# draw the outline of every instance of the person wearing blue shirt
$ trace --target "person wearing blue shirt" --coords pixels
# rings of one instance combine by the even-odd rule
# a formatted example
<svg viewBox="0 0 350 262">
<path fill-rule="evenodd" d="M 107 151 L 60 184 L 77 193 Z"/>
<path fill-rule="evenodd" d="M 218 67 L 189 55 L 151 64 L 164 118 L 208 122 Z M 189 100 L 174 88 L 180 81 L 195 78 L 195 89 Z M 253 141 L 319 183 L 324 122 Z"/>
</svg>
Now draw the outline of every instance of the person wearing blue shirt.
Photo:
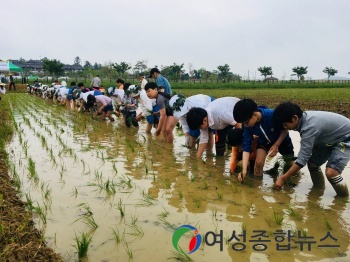
<svg viewBox="0 0 350 262">
<path fill-rule="evenodd" d="M 149 78 L 154 78 L 156 81 L 157 86 L 159 91 L 162 92 L 166 93 L 170 95 L 172 94 L 172 91 L 171 86 L 168 80 L 163 76 L 161 74 L 158 68 L 152 68 L 150 72 Z"/>
<path fill-rule="evenodd" d="M 247 170 L 250 154 L 252 150 L 252 143 L 254 135 L 258 136 L 258 143 L 256 153 L 256 158 L 254 168 L 254 176 L 262 176 L 266 157 L 274 157 L 279 152 L 287 160 L 294 157 L 294 149 L 290 136 L 289 138 L 288 130 L 284 130 L 282 127 L 276 126 L 273 117 L 274 110 L 261 106 L 258 107 L 254 101 L 250 99 L 242 99 L 235 104 L 233 112 L 233 116 L 236 121 L 244 125 L 243 141 L 242 172 L 238 174 L 238 179 L 242 182 L 247 173 Z"/>
</svg>

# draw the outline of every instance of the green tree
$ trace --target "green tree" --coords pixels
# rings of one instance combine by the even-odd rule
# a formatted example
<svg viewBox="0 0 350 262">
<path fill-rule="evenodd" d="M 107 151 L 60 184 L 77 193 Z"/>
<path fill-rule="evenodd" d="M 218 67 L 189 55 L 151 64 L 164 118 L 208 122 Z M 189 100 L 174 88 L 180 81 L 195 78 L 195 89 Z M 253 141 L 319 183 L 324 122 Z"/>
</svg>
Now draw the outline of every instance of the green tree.
<svg viewBox="0 0 350 262">
<path fill-rule="evenodd" d="M 64 65 L 59 61 L 55 59 L 51 60 L 44 60 L 43 63 L 43 70 L 48 72 L 54 76 L 58 77 L 64 73 L 63 67 Z"/>
<path fill-rule="evenodd" d="M 228 76 L 230 69 L 229 65 L 227 64 L 223 65 L 220 65 L 216 68 L 219 70 L 219 74 L 218 74 L 222 79 L 224 82 L 225 80 Z"/>
<path fill-rule="evenodd" d="M 299 81 L 302 77 L 303 79 L 303 75 L 308 73 L 307 68 L 309 67 L 305 67 L 300 66 L 292 68 L 292 70 L 297 76 L 297 77 Z"/>
<path fill-rule="evenodd" d="M 79 64 L 80 66 L 81 60 L 78 55 L 76 58 L 75 56 L 74 63 L 76 65 L 78 65 Z"/>
<path fill-rule="evenodd" d="M 142 61 L 137 61 L 133 69 L 139 74 L 143 72 L 146 68 L 147 70 L 147 62 L 149 61 L 145 60 L 140 60 Z"/>
<path fill-rule="evenodd" d="M 333 76 L 337 73 L 339 72 L 337 70 L 332 68 L 333 67 L 324 67 L 326 68 L 322 71 L 328 75 L 328 82 L 331 75 L 332 76 Z"/>
<path fill-rule="evenodd" d="M 270 75 L 271 77 L 273 74 L 272 67 L 269 67 L 265 66 L 263 67 L 259 67 L 257 70 L 262 74 L 260 75 L 264 76 L 264 80 L 266 81 L 266 77 Z"/>
<path fill-rule="evenodd" d="M 131 67 L 128 63 L 124 62 L 122 62 L 119 64 L 117 63 L 113 64 L 113 67 L 117 73 L 122 74 L 124 74 L 127 70 L 131 69 Z"/>
<path fill-rule="evenodd" d="M 170 69 L 174 78 L 174 80 L 176 80 L 177 82 L 178 78 L 179 80 L 181 76 L 184 72 L 183 68 L 184 64 L 183 62 L 181 65 L 177 65 L 176 63 L 173 63 L 173 65 L 169 66 Z"/>
<path fill-rule="evenodd" d="M 92 67 L 91 63 L 89 61 L 85 61 L 85 63 L 83 67 L 85 69 L 91 69 Z"/>
</svg>

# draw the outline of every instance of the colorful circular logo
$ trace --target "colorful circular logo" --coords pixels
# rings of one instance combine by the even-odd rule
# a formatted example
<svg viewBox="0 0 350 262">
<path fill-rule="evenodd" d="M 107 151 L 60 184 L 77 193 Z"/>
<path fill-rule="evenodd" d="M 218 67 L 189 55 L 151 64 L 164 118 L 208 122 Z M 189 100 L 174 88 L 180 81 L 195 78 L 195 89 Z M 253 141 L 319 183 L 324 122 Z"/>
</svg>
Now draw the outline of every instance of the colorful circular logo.
<svg viewBox="0 0 350 262">
<path fill-rule="evenodd" d="M 202 242 L 202 237 L 199 233 L 198 235 L 198 230 L 194 227 L 190 225 L 183 225 L 175 229 L 175 230 L 172 237 L 172 243 L 175 249 L 179 252 L 183 252 L 179 246 L 178 245 L 179 242 L 182 236 L 191 231 L 194 234 L 190 241 L 188 245 L 188 250 L 189 250 L 188 254 L 190 254 L 196 251 L 199 247 Z"/>
</svg>

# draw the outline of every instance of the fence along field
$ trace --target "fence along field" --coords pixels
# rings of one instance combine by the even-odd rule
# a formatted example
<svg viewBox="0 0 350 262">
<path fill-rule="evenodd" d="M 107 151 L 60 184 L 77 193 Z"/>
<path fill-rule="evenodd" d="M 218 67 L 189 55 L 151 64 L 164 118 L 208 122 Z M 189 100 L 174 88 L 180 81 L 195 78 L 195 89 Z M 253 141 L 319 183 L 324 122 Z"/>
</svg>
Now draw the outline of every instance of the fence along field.
<svg viewBox="0 0 350 262">
<path fill-rule="evenodd" d="M 267 259 L 272 256 L 277 260 L 285 258 L 286 252 L 277 251 L 273 235 L 279 230 L 290 230 L 303 236 L 313 237 L 317 243 L 312 245 L 312 251 L 301 251 L 296 237 L 292 242 L 288 255 L 293 259 L 303 260 L 307 255 L 315 259 L 349 257 L 349 203 L 334 197 L 329 187 L 324 192 L 310 189 L 311 183 L 307 171 L 281 192 L 272 190 L 274 176 L 264 175 L 262 180 L 251 178 L 247 184 L 240 185 L 235 177 L 228 174 L 228 153 L 224 159 L 207 158 L 197 161 L 194 152 L 183 147 L 184 139 L 181 130 L 176 130 L 174 145 L 163 144 L 161 139 L 144 133 L 144 127 L 127 129 L 121 120 L 111 123 L 104 123 L 64 107 L 56 106 L 39 98 L 24 93 L 7 95 L 12 107 L 16 130 L 14 138 L 9 147 L 11 166 L 11 175 L 21 189 L 22 199 L 26 201 L 35 218 L 36 226 L 43 231 L 47 243 L 67 260 L 75 260 L 86 251 L 89 260 L 126 260 L 132 258 L 136 261 L 143 261 L 146 256 L 158 262 L 173 257 L 179 257 L 171 243 L 171 237 L 176 227 L 187 223 L 195 226 L 201 234 L 211 231 L 219 235 L 222 229 L 223 251 L 218 244 L 211 246 L 202 244 L 199 250 L 189 256 L 194 260 L 215 260 L 226 261 L 240 257 L 246 260 L 254 258 Z M 254 251 L 251 236 L 256 229 L 265 231 L 270 240 L 265 251 Z M 244 230 L 248 233 L 245 252 L 232 249 L 233 240 L 228 243 L 233 231 L 240 235 Z M 328 231 L 341 247 L 329 248 L 317 248 Z M 348 182 L 350 176 L 343 176 Z M 185 250 L 187 244 L 182 243 Z"/>
</svg>

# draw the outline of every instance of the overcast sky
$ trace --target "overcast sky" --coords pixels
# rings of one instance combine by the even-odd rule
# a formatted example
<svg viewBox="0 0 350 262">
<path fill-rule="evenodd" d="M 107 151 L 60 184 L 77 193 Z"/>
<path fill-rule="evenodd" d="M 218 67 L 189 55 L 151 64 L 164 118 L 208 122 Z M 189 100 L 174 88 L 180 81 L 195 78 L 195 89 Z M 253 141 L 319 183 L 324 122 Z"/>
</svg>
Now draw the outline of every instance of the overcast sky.
<svg viewBox="0 0 350 262">
<path fill-rule="evenodd" d="M 187 73 L 190 62 L 195 69 L 204 68 L 211 71 L 227 63 L 233 73 L 239 74 L 243 77 L 261 78 L 257 68 L 261 66 L 271 66 L 275 77 L 289 79 L 294 66 L 308 66 L 307 78 L 317 79 L 327 77 L 322 71 L 326 67 L 332 67 L 338 70 L 337 76 L 350 77 L 350 0 L 166 0 L 8 0 L 1 3 L 1 24 L 0 59 L 39 59 L 45 57 L 52 59 L 59 59 L 62 63 L 73 64 L 75 56 L 79 56 L 83 62 L 106 64 L 110 62 L 126 62 L 134 66 L 137 61 L 146 60 L 149 67 L 184 63 L 184 68 Z"/>
</svg>

